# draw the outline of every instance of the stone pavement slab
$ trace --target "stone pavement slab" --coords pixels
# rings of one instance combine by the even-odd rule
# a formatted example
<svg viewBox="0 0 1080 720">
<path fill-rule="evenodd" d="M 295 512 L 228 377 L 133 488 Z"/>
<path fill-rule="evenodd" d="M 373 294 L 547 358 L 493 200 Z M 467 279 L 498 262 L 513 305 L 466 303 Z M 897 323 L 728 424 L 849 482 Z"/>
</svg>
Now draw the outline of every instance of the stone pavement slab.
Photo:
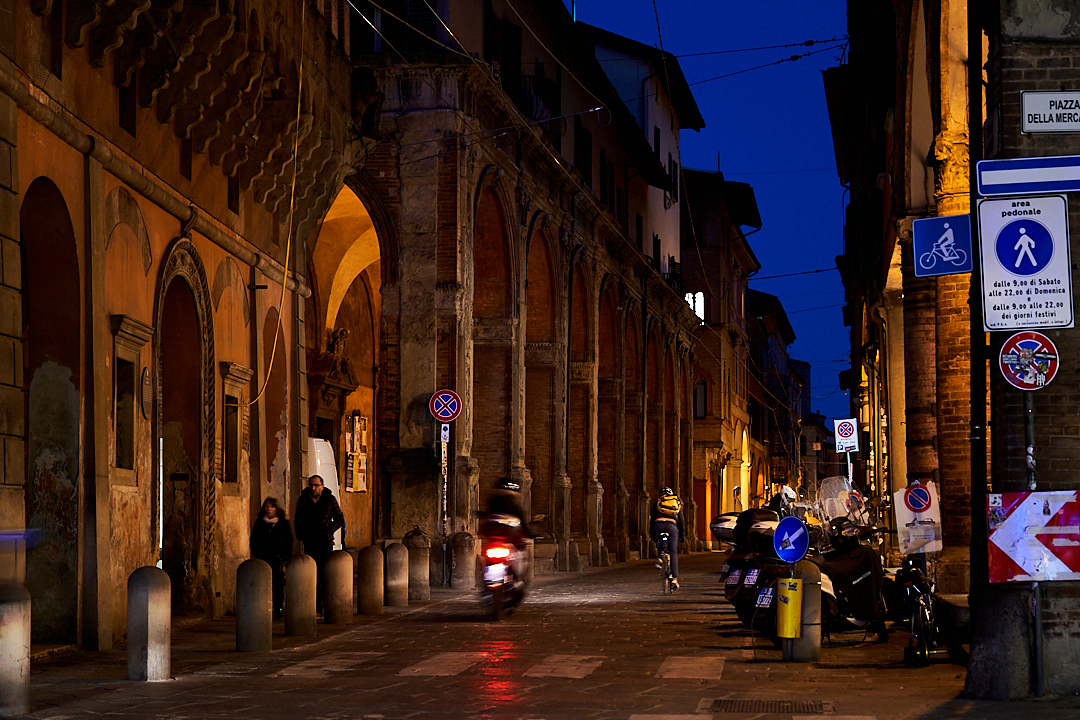
<svg viewBox="0 0 1080 720">
<path fill-rule="evenodd" d="M 162 719 L 211 718 L 281 720 L 357 718 L 375 720 L 630 720 L 706 720 L 843 720 L 1020 719 L 1057 720 L 1080 718 L 1080 698 L 1064 697 L 1009 703 L 971 702 L 960 698 L 967 669 L 937 658 L 928 668 L 906 668 L 901 661 L 908 634 L 898 629 L 886 644 L 866 643 L 863 634 L 836 637 L 817 663 L 787 664 L 770 642 L 744 628 L 724 599 L 717 573 L 722 562 L 720 555 L 703 553 L 682 558 L 682 590 L 664 597 L 651 561 L 637 561 L 607 569 L 539 577 L 524 605 L 502 623 L 487 621 L 474 594 L 435 588 L 432 600 L 407 608 L 388 608 L 382 616 L 359 616 L 348 626 L 319 625 L 317 638 L 287 638 L 277 622 L 272 652 L 235 653 L 233 618 L 175 620 L 171 682 L 141 683 L 127 681 L 124 652 L 55 654 L 32 663 L 31 718 L 58 720 L 69 718 Z"/>
</svg>

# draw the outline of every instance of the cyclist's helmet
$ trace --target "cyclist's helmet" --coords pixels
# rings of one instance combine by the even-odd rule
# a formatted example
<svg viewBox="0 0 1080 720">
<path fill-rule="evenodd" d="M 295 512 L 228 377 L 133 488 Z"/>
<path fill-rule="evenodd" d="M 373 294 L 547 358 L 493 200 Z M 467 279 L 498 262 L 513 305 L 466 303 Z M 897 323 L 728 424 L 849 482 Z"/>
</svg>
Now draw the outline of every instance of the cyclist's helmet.
<svg viewBox="0 0 1080 720">
<path fill-rule="evenodd" d="M 670 487 L 662 487 L 659 493 L 661 497 L 676 495 Z"/>
<path fill-rule="evenodd" d="M 519 483 L 511 478 L 503 477 L 496 482 L 496 489 L 517 492 L 521 492 L 521 487 Z"/>
</svg>

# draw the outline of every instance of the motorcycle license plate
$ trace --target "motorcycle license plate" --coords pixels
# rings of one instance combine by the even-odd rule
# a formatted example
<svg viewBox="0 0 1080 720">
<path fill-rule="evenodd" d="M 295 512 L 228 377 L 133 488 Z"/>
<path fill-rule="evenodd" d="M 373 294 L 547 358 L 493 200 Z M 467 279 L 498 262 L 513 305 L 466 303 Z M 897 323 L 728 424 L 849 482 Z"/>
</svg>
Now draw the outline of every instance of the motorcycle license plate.
<svg viewBox="0 0 1080 720">
<path fill-rule="evenodd" d="M 760 569 L 750 569 L 746 571 L 744 583 L 746 585 L 756 585 L 758 581 L 760 574 Z"/>
<path fill-rule="evenodd" d="M 771 607 L 774 595 L 774 588 L 770 587 L 762 588 L 755 605 L 760 608 L 767 608 Z"/>
<path fill-rule="evenodd" d="M 484 577 L 486 583 L 493 584 L 497 584 L 505 582 L 507 575 L 507 566 L 503 563 L 494 563 L 496 564 L 486 565 L 484 569 Z"/>
<path fill-rule="evenodd" d="M 739 585 L 742 575 L 742 570 L 736 569 L 735 570 L 731 570 L 726 580 L 726 585 Z"/>
</svg>

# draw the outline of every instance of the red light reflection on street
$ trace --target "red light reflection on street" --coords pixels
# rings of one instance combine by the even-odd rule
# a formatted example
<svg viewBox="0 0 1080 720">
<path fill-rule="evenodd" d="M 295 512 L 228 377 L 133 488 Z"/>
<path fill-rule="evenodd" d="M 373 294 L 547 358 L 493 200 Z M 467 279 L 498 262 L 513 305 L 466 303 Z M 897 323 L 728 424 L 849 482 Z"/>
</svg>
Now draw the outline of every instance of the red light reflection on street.
<svg viewBox="0 0 1080 720">
<path fill-rule="evenodd" d="M 522 687 L 519 680 L 521 673 L 517 663 L 520 656 L 516 643 L 508 639 L 491 639 L 480 643 L 476 650 L 484 654 L 485 660 L 477 669 L 480 681 L 475 699 L 477 703 L 477 712 L 481 714 L 504 711 L 517 704 L 522 700 Z"/>
</svg>

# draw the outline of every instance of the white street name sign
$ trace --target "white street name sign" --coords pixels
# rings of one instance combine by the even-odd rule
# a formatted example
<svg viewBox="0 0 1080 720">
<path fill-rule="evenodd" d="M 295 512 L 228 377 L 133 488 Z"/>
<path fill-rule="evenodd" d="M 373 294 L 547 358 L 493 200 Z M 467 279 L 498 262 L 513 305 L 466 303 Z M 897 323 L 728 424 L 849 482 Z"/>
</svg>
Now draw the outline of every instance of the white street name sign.
<svg viewBox="0 0 1080 720">
<path fill-rule="evenodd" d="M 1080 132 L 1080 91 L 1030 91 L 1021 93 L 1021 133 L 1059 133 Z"/>
</svg>

